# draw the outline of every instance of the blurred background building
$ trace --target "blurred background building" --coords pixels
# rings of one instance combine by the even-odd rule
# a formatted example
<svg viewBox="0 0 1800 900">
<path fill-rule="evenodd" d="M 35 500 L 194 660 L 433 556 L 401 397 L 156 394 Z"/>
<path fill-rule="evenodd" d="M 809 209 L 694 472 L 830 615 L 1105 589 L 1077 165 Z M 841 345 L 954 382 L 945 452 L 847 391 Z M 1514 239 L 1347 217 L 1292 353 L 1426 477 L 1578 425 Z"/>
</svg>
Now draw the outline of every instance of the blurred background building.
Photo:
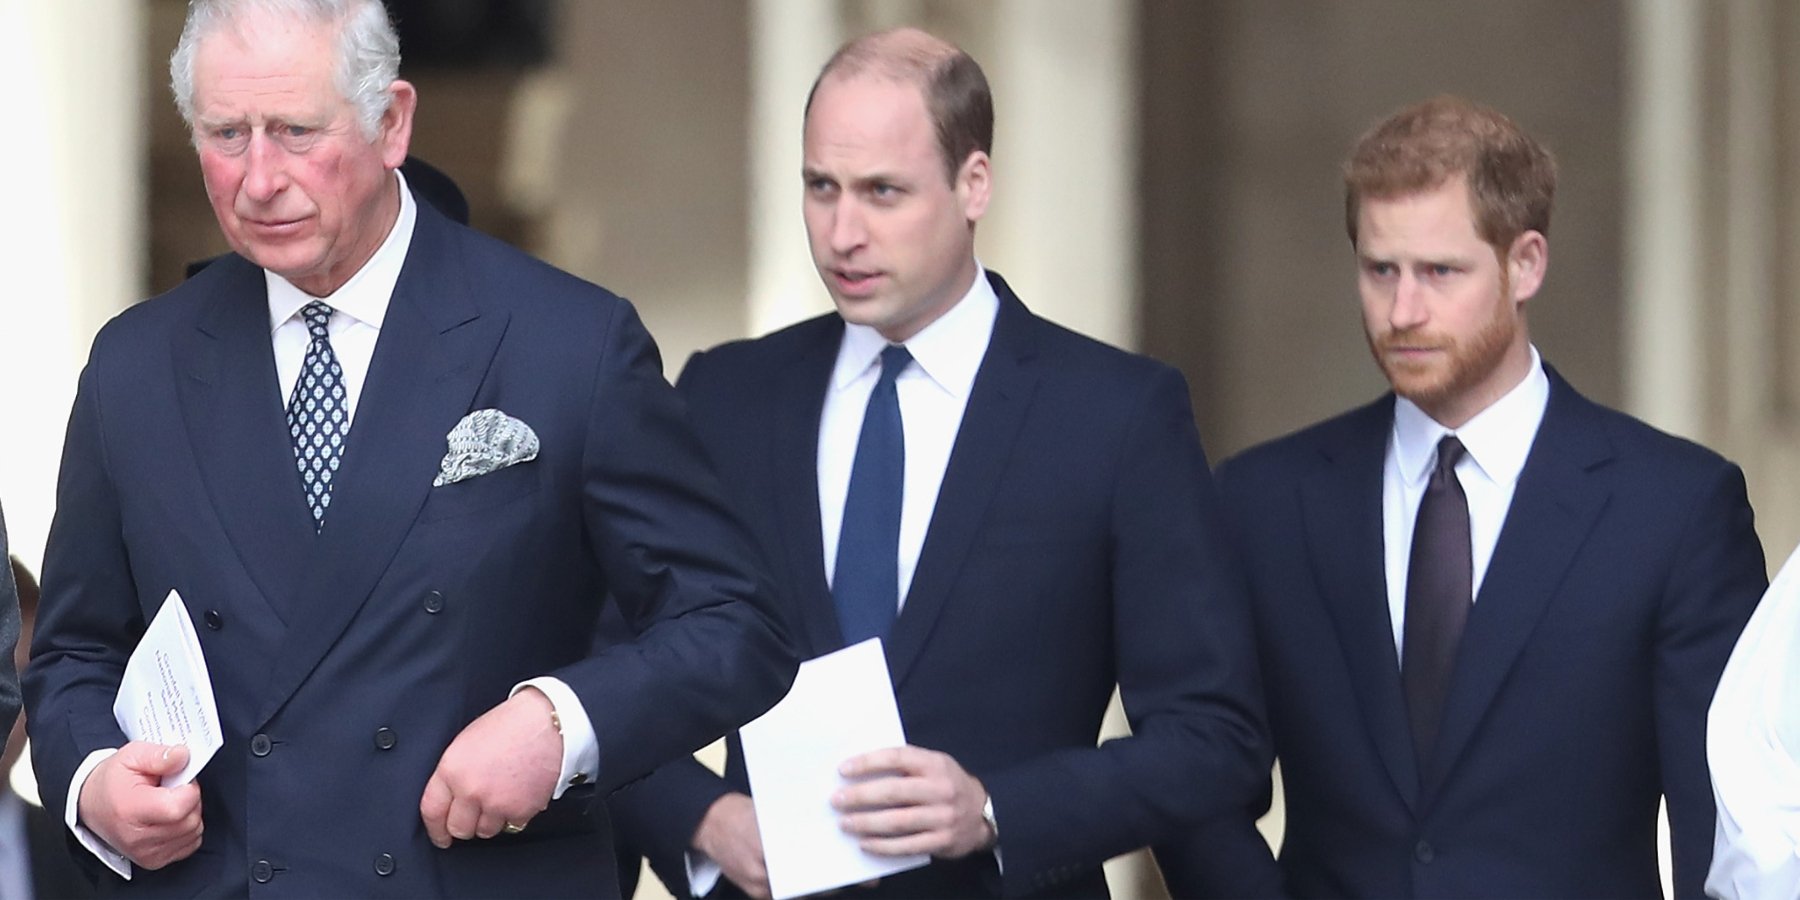
<svg viewBox="0 0 1800 900">
<path fill-rule="evenodd" d="M 413 150 L 461 183 L 479 227 L 635 300 L 661 345 L 671 377 L 693 349 L 773 329 L 830 307 L 807 256 L 799 210 L 801 106 L 816 69 L 843 38 L 886 25 L 916 23 L 962 44 L 985 66 L 997 96 L 996 203 L 979 230 L 980 255 L 1038 311 L 1102 339 L 1176 363 L 1188 376 L 1204 441 L 1215 459 L 1376 396 L 1384 386 L 1362 342 L 1337 166 L 1358 132 L 1391 109 L 1444 90 L 1496 105 L 1550 144 L 1562 166 L 1548 285 L 1530 306 L 1534 337 L 1546 358 L 1589 395 L 1716 448 L 1744 466 L 1772 565 L 1800 540 L 1800 250 L 1800 5 L 1778 0 L 619 0 L 388 0 L 403 33 L 404 72 L 422 93 Z M 0 304 L 0 489 L 17 553 L 37 570 L 52 509 L 55 468 L 74 383 L 95 329 L 123 307 L 176 284 L 186 262 L 223 252 L 185 131 L 167 95 L 166 66 L 186 5 L 180 0 L 0 0 L 0 81 L 14 129 L 0 147 L 0 269 L 10 273 Z M 1155 895 L 1154 874 L 1121 867 L 1116 894 Z"/>
</svg>

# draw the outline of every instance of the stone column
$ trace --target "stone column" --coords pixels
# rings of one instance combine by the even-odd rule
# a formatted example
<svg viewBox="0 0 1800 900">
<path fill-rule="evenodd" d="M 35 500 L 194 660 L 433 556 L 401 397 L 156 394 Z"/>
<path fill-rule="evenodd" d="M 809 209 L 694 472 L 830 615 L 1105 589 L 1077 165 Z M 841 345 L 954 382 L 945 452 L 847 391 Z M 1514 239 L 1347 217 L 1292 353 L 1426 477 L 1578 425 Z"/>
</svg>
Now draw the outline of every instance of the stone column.
<svg viewBox="0 0 1800 900">
<path fill-rule="evenodd" d="M 144 85 L 142 4 L 136 0 L 86 0 L 80 3 L 47 3 L 40 0 L 0 0 L 0 86 L 4 86 L 12 138 L 0 143 L 0 171 L 7 172 L 0 232 L 0 269 L 7 273 L 5 296 L 0 301 L 0 415 L 9 436 L 0 443 L 0 490 L 14 553 L 38 571 L 51 513 L 62 438 L 80 369 L 95 331 L 103 322 L 141 296 L 145 245 L 143 156 L 145 127 L 144 98 L 152 89 Z"/>
</svg>

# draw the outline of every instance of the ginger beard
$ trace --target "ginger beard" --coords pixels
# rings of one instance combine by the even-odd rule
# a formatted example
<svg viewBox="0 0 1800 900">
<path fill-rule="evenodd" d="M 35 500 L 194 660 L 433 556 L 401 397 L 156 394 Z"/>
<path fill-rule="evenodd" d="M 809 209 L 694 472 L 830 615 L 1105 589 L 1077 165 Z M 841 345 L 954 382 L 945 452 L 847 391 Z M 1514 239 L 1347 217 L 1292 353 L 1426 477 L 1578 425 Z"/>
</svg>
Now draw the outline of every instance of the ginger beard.
<svg viewBox="0 0 1800 900">
<path fill-rule="evenodd" d="M 1502 365 L 1520 327 L 1516 302 L 1510 301 L 1511 285 L 1505 257 L 1500 257 L 1498 296 L 1507 301 L 1493 304 L 1493 316 L 1469 339 L 1462 342 L 1447 334 L 1432 332 L 1426 327 L 1401 331 L 1387 329 L 1377 333 L 1364 318 L 1365 334 L 1373 356 L 1396 394 L 1409 400 L 1428 412 L 1443 407 L 1448 401 L 1474 391 Z M 1422 343 L 1443 349 L 1441 354 L 1424 360 L 1412 359 L 1392 351 L 1399 346 L 1416 346 Z"/>
</svg>

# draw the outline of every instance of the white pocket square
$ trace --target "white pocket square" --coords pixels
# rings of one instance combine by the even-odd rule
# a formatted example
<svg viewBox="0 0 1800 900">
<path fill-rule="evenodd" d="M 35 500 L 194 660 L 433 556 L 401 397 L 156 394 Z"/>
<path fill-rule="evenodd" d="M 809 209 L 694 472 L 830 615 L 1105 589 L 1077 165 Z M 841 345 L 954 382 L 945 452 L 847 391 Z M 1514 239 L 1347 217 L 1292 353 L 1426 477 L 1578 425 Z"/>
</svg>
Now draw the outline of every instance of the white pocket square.
<svg viewBox="0 0 1800 900">
<path fill-rule="evenodd" d="M 448 451 L 441 461 L 439 472 L 432 485 L 439 487 L 493 472 L 505 467 L 535 459 L 540 449 L 539 438 L 528 424 L 497 409 L 489 408 L 468 413 L 447 435 Z"/>
</svg>

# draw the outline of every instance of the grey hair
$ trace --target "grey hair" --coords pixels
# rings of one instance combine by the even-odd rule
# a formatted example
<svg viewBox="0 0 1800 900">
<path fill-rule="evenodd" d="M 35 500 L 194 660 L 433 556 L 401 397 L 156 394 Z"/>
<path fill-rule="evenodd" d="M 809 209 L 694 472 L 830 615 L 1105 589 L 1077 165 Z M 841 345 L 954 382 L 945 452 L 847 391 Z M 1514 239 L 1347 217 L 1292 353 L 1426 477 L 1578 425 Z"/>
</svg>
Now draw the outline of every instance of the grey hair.
<svg viewBox="0 0 1800 900">
<path fill-rule="evenodd" d="M 378 135 L 380 121 L 393 100 L 389 88 L 398 77 L 400 60 L 399 39 L 381 0 L 190 0 L 184 28 L 169 64 L 171 85 L 179 112 L 191 128 L 195 123 L 194 88 L 194 62 L 200 42 L 223 26 L 238 28 L 250 13 L 262 13 L 335 28 L 335 78 L 340 94 L 354 106 L 363 137 L 372 140 Z"/>
</svg>

